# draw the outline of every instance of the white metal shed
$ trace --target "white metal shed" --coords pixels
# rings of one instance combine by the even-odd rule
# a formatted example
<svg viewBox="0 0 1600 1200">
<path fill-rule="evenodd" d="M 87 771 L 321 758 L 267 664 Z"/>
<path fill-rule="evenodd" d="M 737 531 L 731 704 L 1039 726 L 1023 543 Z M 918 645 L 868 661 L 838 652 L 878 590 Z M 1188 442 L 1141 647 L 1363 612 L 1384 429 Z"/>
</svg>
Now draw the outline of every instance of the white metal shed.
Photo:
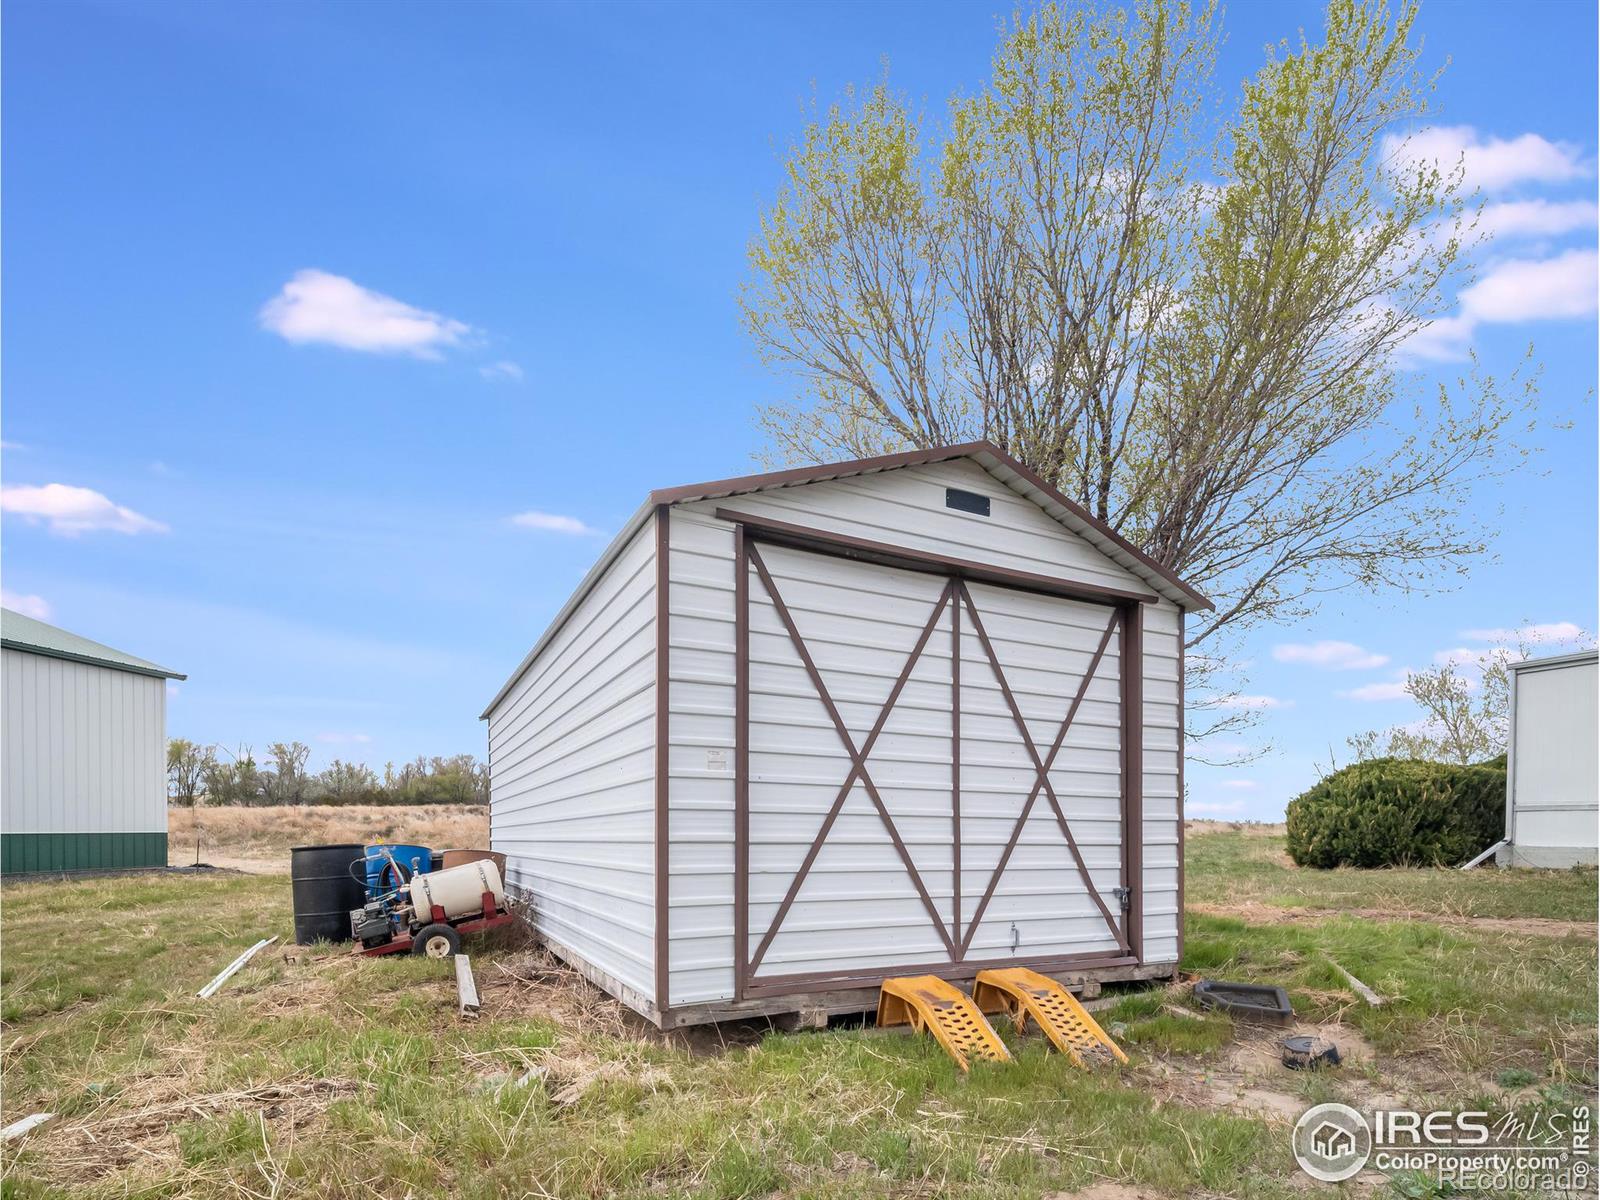
<svg viewBox="0 0 1600 1200">
<path fill-rule="evenodd" d="M 1596 864 L 1600 832 L 1600 748 L 1596 745 L 1600 722 L 1600 654 L 1591 651 L 1511 663 L 1510 716 L 1507 762 L 1506 844 L 1496 857 L 1503 866 L 1562 867 Z"/>
<path fill-rule="evenodd" d="M 168 836 L 166 792 L 166 682 L 184 675 L 15 612 L 0 612 L 1 710 L 4 734 L 3 789 L 0 793 L 0 874 L 167 866 Z"/>
<path fill-rule="evenodd" d="M 1172 975 L 1182 952 L 1183 615 L 1210 602 L 1000 450 L 984 442 L 654 491 L 486 709 L 491 777 L 491 844 L 507 854 L 509 885 L 530 903 L 536 930 L 559 955 L 661 1026 L 804 1008 L 857 1008 L 885 976 L 928 971 L 961 980 L 990 965 L 1029 965 L 1070 982 Z"/>
</svg>

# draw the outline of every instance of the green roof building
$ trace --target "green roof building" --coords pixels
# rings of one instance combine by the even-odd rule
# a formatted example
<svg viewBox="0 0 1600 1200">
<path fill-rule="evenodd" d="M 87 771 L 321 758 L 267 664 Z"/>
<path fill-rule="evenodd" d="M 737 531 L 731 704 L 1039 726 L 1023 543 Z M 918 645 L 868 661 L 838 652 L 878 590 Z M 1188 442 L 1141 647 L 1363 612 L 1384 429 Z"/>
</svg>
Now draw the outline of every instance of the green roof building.
<svg viewBox="0 0 1600 1200">
<path fill-rule="evenodd" d="M 84 870 L 164 867 L 168 861 L 165 771 L 167 680 L 186 678 L 181 673 L 10 610 L 0 610 L 0 730 L 4 736 L 0 761 L 0 873 L 7 875 Z"/>
</svg>

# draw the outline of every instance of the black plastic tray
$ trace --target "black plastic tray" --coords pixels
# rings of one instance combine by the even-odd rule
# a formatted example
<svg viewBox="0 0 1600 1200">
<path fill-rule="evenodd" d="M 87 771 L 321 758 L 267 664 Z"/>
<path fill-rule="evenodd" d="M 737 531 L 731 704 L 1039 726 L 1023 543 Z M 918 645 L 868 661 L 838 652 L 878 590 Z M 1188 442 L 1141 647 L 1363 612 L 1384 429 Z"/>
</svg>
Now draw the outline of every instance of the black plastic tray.
<svg viewBox="0 0 1600 1200">
<path fill-rule="evenodd" d="M 1215 1009 L 1240 1017 L 1271 1021 L 1286 1022 L 1292 1019 L 1293 1011 L 1287 993 L 1282 987 L 1208 980 L 1200 980 L 1193 986 L 1196 1000 L 1202 1008 Z"/>
</svg>

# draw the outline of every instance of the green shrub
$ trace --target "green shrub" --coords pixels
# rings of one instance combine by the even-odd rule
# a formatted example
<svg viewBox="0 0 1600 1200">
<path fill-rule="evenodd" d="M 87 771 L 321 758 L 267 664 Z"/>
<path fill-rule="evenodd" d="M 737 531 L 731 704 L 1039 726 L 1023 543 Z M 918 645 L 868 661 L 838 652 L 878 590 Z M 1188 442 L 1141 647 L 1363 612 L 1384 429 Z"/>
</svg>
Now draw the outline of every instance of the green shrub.
<svg viewBox="0 0 1600 1200">
<path fill-rule="evenodd" d="M 1301 866 L 1328 868 L 1339 866 L 1376 867 L 1411 865 L 1460 865 L 1503 837 L 1506 780 L 1505 755 L 1492 760 L 1465 766 L 1412 760 L 1380 759 L 1355 763 L 1321 780 L 1287 805 L 1287 845 L 1290 856 Z"/>
</svg>

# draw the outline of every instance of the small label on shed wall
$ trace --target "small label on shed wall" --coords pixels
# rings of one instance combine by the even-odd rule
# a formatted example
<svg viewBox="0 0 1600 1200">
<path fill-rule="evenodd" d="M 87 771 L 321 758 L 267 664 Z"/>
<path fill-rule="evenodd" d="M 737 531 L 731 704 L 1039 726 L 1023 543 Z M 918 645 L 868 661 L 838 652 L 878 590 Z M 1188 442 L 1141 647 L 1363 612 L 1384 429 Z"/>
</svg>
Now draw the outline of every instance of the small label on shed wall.
<svg viewBox="0 0 1600 1200">
<path fill-rule="evenodd" d="M 706 770 L 723 772 L 729 769 L 728 751 L 723 748 L 711 748 L 706 750 Z"/>
</svg>

